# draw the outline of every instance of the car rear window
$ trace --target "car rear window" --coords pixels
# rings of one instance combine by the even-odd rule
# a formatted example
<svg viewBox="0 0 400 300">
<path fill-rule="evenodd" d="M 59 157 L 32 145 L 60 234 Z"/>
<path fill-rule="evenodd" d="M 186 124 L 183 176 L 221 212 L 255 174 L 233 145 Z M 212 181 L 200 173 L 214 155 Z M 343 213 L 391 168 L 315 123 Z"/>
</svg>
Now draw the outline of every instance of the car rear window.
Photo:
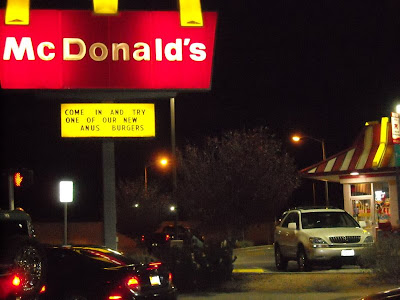
<svg viewBox="0 0 400 300">
<path fill-rule="evenodd" d="M 302 213 L 301 219 L 302 223 L 302 229 L 323 228 L 327 228 L 350 227 L 359 227 L 358 223 L 346 212 L 330 212 L 310 212 Z"/>
</svg>

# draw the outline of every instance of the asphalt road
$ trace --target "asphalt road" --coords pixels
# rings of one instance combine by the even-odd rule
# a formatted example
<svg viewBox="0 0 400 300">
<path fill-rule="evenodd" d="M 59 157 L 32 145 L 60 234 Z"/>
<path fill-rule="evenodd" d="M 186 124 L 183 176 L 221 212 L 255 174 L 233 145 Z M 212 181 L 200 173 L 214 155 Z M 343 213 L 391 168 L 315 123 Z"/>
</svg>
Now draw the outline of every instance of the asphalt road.
<svg viewBox="0 0 400 300">
<path fill-rule="evenodd" d="M 314 267 L 311 272 L 303 273 L 297 272 L 297 266 L 296 262 L 289 262 L 288 268 L 286 272 L 278 271 L 275 267 L 273 245 L 261 246 L 238 249 L 235 249 L 234 253 L 237 257 L 234 267 L 234 276 L 245 276 L 257 281 L 263 285 L 263 282 L 267 283 L 271 274 L 281 275 L 288 274 L 293 274 L 293 280 L 299 276 L 303 277 L 308 274 L 316 274 L 313 276 L 324 276 L 321 274 L 331 274 L 337 276 L 333 274 L 351 274 L 370 273 L 370 269 L 362 269 L 358 266 L 344 266 L 340 269 L 331 269 L 328 267 Z M 198 291 L 194 293 L 178 295 L 178 300 L 187 300 L 191 299 L 196 300 L 210 299 L 214 300 L 243 299 L 266 299 L 270 300 L 291 299 L 318 300 L 322 299 L 327 300 L 333 299 L 337 300 L 354 299 L 359 299 L 366 295 L 366 291 L 358 290 L 343 292 L 326 291 L 316 292 L 309 292 L 301 293 L 291 292 L 289 288 L 287 292 L 270 292 L 255 290 L 239 292 L 226 290 L 219 292 L 208 292 Z"/>
</svg>

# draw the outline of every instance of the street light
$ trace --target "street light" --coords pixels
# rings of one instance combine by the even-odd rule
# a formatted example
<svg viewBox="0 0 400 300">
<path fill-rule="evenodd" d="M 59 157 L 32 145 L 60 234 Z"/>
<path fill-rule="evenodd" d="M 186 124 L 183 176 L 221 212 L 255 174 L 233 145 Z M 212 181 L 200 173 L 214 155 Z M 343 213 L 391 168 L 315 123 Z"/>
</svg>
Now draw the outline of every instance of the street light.
<svg viewBox="0 0 400 300">
<path fill-rule="evenodd" d="M 304 139 L 309 139 L 320 143 L 322 148 L 322 158 L 325 162 L 326 158 L 326 156 L 325 143 L 323 139 L 318 139 L 310 136 L 306 136 L 294 135 L 293 137 L 292 135 L 292 140 L 297 143 Z M 325 181 L 325 196 L 326 206 L 329 206 L 329 198 L 328 185 L 328 181 Z M 315 188 L 313 184 L 314 202 L 315 205 Z"/>
<path fill-rule="evenodd" d="M 165 167 L 169 164 L 169 160 L 167 158 L 163 157 L 163 158 L 158 159 L 153 162 L 149 164 L 145 165 L 144 170 L 144 176 L 145 194 L 147 198 L 148 187 L 147 170 L 148 166 L 149 167 L 157 165 L 161 167 Z"/>
</svg>

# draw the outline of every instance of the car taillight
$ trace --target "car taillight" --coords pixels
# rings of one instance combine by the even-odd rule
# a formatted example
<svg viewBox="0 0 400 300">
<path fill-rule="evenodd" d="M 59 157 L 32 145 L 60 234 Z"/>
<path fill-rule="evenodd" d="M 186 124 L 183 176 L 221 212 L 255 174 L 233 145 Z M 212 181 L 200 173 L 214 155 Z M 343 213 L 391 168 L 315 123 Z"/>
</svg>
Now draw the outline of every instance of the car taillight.
<svg viewBox="0 0 400 300">
<path fill-rule="evenodd" d="M 14 287 L 18 287 L 21 286 L 21 279 L 18 275 L 14 275 L 13 279 L 12 280 L 12 284 Z"/>
<path fill-rule="evenodd" d="M 41 294 L 45 293 L 46 289 L 46 287 L 44 284 L 39 292 Z"/>
<path fill-rule="evenodd" d="M 168 280 L 169 284 L 170 285 L 174 284 L 172 282 L 173 277 L 171 271 L 168 276 Z"/>
<path fill-rule="evenodd" d="M 149 263 L 149 267 L 146 269 L 149 270 L 158 269 L 159 267 L 159 265 L 160 267 L 162 263 L 160 262 L 151 262 L 153 263 Z"/>
<path fill-rule="evenodd" d="M 126 282 L 127 287 L 130 289 L 139 290 L 140 288 L 140 283 L 138 277 L 134 276 L 133 277 L 129 277 Z"/>
<path fill-rule="evenodd" d="M 118 295 L 112 295 L 108 297 L 108 300 L 117 300 L 122 299 L 122 296 Z"/>
<path fill-rule="evenodd" d="M 171 240 L 170 239 L 170 235 L 168 234 L 167 233 L 165 237 L 165 241 Z"/>
</svg>

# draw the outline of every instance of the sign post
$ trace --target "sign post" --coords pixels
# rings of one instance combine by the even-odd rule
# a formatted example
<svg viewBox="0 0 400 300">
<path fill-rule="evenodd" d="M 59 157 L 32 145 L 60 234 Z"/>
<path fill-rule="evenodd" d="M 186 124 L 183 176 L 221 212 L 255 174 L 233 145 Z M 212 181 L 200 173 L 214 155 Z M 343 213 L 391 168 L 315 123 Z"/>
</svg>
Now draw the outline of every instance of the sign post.
<svg viewBox="0 0 400 300">
<path fill-rule="evenodd" d="M 73 201 L 73 182 L 71 181 L 60 181 L 59 186 L 60 198 L 60 202 L 65 204 L 64 205 L 64 245 L 67 245 L 67 205 L 68 203 Z"/>
</svg>

